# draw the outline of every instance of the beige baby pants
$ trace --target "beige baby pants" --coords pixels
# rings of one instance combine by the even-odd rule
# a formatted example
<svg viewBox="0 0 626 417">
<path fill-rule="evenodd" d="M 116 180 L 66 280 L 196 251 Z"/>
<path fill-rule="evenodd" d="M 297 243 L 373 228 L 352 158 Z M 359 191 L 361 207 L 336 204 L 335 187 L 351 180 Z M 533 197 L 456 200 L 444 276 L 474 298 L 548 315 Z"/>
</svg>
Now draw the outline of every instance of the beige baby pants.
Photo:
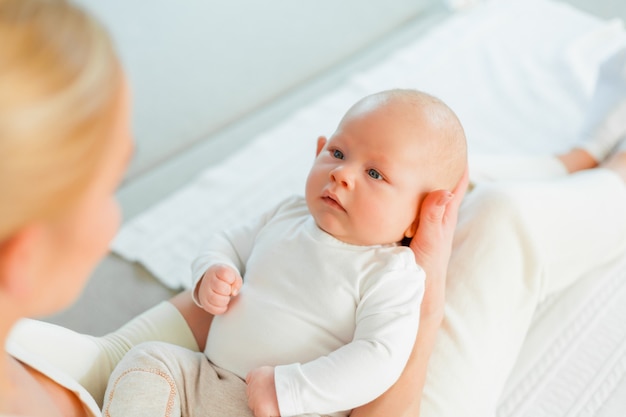
<svg viewBox="0 0 626 417">
<path fill-rule="evenodd" d="M 247 405 L 246 383 L 236 375 L 212 364 L 203 353 L 195 352 L 178 346 L 160 342 L 148 342 L 139 345 L 129 351 L 112 374 L 105 394 L 103 412 L 103 417 L 177 417 L 181 416 L 226 417 L 254 417 Z"/>
</svg>

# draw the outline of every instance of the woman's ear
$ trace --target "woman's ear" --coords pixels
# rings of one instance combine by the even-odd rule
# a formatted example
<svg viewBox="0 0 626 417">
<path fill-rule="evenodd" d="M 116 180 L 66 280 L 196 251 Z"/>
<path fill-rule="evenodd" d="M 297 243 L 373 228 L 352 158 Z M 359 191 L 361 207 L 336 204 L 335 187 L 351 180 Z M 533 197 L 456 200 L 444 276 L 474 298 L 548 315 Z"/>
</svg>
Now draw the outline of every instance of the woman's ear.
<svg viewBox="0 0 626 417">
<path fill-rule="evenodd" d="M 16 299 L 22 298 L 32 291 L 35 280 L 33 267 L 38 257 L 39 251 L 43 236 L 43 228 L 37 225 L 33 225 L 24 227 L 0 244 L 0 290 L 6 294 L 9 294 Z"/>
<path fill-rule="evenodd" d="M 324 136 L 320 136 L 319 138 L 318 136 L 317 142 L 316 157 L 318 156 L 326 144 L 327 142 L 327 138 Z"/>
</svg>

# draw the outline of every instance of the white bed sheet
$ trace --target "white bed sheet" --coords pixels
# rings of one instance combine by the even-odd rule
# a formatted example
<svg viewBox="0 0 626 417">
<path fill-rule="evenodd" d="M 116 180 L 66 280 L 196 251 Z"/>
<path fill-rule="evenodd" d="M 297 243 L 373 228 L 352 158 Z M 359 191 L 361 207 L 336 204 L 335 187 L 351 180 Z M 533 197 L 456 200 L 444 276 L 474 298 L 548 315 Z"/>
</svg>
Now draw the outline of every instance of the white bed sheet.
<svg viewBox="0 0 626 417">
<path fill-rule="evenodd" d="M 220 165 L 208 169 L 193 182 L 156 206 L 126 223 L 113 243 L 113 250 L 128 260 L 140 262 L 168 287 L 189 287 L 191 261 L 206 239 L 215 231 L 263 211 L 288 195 L 303 192 L 304 181 L 314 154 L 316 137 L 321 134 L 331 134 L 340 117 L 351 104 L 366 94 L 392 87 L 416 87 L 443 98 L 456 111 L 465 127 L 472 153 L 544 154 L 569 148 L 580 126 L 583 110 L 591 92 L 599 61 L 626 41 L 622 21 L 605 22 L 564 4 L 545 0 L 496 0 L 486 2 L 464 13 L 454 15 L 419 39 L 394 52 L 373 68 L 355 75 L 338 89 L 301 109 L 269 131 L 262 132 L 246 147 Z M 547 301 L 537 314 L 517 366 L 502 395 L 498 416 L 623 416 L 626 409 L 626 263 L 626 258 L 584 280 L 558 297 Z"/>
</svg>

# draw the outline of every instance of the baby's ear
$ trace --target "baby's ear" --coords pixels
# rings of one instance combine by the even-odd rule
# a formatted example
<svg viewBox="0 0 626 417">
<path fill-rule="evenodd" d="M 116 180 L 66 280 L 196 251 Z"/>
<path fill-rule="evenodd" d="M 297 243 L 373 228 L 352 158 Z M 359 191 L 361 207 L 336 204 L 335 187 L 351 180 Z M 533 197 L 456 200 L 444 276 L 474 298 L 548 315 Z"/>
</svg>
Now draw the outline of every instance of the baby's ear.
<svg viewBox="0 0 626 417">
<path fill-rule="evenodd" d="M 404 234 L 405 238 L 412 239 L 415 235 L 417 231 L 420 221 L 421 210 L 422 204 L 428 193 L 422 191 L 418 196 L 417 208 L 415 218 L 406 230 Z"/>
<path fill-rule="evenodd" d="M 418 214 L 415 219 L 407 229 L 404 234 L 405 238 L 410 239 L 414 237 L 418 227 L 419 221 L 419 211 Z"/>
<path fill-rule="evenodd" d="M 327 138 L 324 136 L 319 136 L 317 140 L 317 143 L 316 156 L 318 156 L 326 144 L 327 142 Z"/>
</svg>

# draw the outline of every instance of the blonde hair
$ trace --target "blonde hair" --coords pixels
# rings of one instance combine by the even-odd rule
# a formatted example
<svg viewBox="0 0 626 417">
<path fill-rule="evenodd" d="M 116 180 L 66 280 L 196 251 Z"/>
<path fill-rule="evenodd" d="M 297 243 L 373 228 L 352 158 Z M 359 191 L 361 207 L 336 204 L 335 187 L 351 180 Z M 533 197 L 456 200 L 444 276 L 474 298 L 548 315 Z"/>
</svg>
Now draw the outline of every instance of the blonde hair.
<svg viewBox="0 0 626 417">
<path fill-rule="evenodd" d="M 114 50 L 105 30 L 85 12 L 64 0 L 0 0 L 0 111 L 0 243 L 29 222 L 51 218 L 68 208 L 86 189 L 96 173 L 106 149 L 116 111 L 122 76 Z"/>
</svg>

